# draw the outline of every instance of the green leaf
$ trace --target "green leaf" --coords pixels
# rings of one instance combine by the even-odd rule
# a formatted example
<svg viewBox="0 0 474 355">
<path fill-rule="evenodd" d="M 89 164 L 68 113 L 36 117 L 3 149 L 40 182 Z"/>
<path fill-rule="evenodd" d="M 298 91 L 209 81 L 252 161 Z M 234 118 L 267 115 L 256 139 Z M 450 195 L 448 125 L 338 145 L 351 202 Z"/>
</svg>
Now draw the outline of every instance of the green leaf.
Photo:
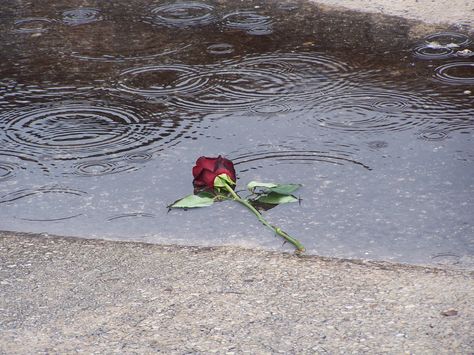
<svg viewBox="0 0 474 355">
<path fill-rule="evenodd" d="M 270 191 L 273 192 L 284 195 L 290 195 L 297 190 L 303 185 L 300 184 L 278 184 L 277 186 L 273 187 L 270 188 Z"/>
<path fill-rule="evenodd" d="M 214 202 L 214 195 L 208 192 L 199 192 L 201 193 L 189 195 L 171 204 L 168 208 L 193 208 L 206 207 L 212 205 Z"/>
<path fill-rule="evenodd" d="M 253 193 L 253 191 L 254 193 L 256 188 L 261 188 L 270 192 L 273 192 L 284 195 L 290 195 L 302 186 L 301 184 L 284 184 L 266 183 L 254 181 L 251 181 L 247 186 L 248 190 Z"/>
<path fill-rule="evenodd" d="M 274 192 L 270 192 L 269 194 L 260 196 L 254 200 L 260 203 L 274 204 L 278 204 L 289 203 L 298 201 L 298 200 L 295 196 L 291 195 L 281 194 Z"/>
<path fill-rule="evenodd" d="M 214 188 L 222 188 L 226 185 L 232 186 L 237 184 L 228 176 L 228 175 L 224 173 L 225 174 L 221 174 L 215 177 L 214 182 Z"/>
<path fill-rule="evenodd" d="M 274 183 L 266 183 L 254 181 L 252 181 L 247 184 L 247 189 L 251 192 L 253 192 L 257 187 L 264 188 L 270 188 L 277 187 L 278 185 Z"/>
</svg>

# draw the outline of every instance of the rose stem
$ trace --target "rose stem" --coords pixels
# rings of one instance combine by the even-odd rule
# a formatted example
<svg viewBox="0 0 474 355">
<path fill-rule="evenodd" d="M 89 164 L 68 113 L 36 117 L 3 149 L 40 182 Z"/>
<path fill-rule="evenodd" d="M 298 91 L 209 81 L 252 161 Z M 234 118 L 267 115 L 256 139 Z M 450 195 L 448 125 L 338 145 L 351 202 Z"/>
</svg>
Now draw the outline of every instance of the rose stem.
<svg viewBox="0 0 474 355">
<path fill-rule="evenodd" d="M 304 252 L 305 250 L 304 246 L 296 239 L 290 236 L 279 228 L 271 225 L 265 220 L 258 210 L 253 207 L 248 201 L 243 199 L 226 183 L 223 183 L 226 189 L 232 196 L 234 200 L 242 204 L 247 207 L 250 211 L 254 213 L 259 221 L 284 239 L 292 244 L 297 248 L 297 252 L 300 253 Z"/>
</svg>

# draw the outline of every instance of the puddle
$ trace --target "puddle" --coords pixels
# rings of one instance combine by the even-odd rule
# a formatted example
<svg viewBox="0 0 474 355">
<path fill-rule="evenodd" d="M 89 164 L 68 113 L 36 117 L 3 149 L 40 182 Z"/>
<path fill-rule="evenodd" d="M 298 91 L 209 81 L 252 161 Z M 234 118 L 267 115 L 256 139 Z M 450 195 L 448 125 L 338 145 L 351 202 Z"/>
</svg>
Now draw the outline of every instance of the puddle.
<svg viewBox="0 0 474 355">
<path fill-rule="evenodd" d="M 204 210 L 167 212 L 167 204 L 192 191 L 191 169 L 197 156 L 223 154 L 235 162 L 240 187 L 252 180 L 302 183 L 300 204 L 288 204 L 265 212 L 268 219 L 301 240 L 312 254 L 473 267 L 474 243 L 473 202 L 474 62 L 472 37 L 465 33 L 434 28 L 422 35 L 415 31 L 417 24 L 392 17 L 329 10 L 303 1 L 271 3 L 255 1 L 230 2 L 212 1 L 119 1 L 114 3 L 46 1 L 34 7 L 12 0 L 0 20 L 2 50 L 0 58 L 0 229 L 125 240 L 198 245 L 234 245 L 291 251 L 239 206 L 224 202 Z"/>
</svg>

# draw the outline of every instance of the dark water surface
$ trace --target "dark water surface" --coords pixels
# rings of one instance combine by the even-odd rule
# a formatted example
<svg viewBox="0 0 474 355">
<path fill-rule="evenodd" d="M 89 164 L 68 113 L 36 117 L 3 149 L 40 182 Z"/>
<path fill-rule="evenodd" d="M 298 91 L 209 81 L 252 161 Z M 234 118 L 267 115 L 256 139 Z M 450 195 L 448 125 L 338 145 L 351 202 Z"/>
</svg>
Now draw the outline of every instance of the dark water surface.
<svg viewBox="0 0 474 355">
<path fill-rule="evenodd" d="M 197 156 L 222 154 L 235 161 L 240 187 L 252 180 L 303 183 L 301 204 L 288 204 L 265 212 L 268 219 L 301 240 L 312 254 L 421 263 L 447 263 L 471 267 L 474 253 L 474 143 L 474 63 L 472 39 L 460 30 L 411 39 L 412 24 L 399 19 L 324 10 L 304 2 L 140 1 L 46 1 L 37 2 L 3 1 L 0 15 L 0 229 L 163 243 L 254 246 L 291 251 L 237 204 L 222 203 L 203 210 L 167 212 L 167 204 L 192 191 L 191 169 Z"/>
</svg>

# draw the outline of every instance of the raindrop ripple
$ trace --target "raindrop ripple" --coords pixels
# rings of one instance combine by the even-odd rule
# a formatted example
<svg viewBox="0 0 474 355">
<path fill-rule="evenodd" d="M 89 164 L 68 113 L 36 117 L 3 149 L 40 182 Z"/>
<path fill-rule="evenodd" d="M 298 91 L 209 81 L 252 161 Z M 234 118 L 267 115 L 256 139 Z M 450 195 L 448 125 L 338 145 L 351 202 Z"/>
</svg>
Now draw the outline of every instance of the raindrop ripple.
<svg viewBox="0 0 474 355">
<path fill-rule="evenodd" d="M 0 123 L 5 125 L 5 135 L 2 149 L 9 152 L 16 151 L 18 156 L 30 156 L 31 160 L 40 161 L 48 160 L 57 161 L 78 160 L 129 154 L 146 147 L 156 152 L 177 144 L 183 135 L 193 124 L 192 120 L 177 120 L 166 112 L 152 113 L 143 107 L 129 106 L 124 104 L 106 105 L 99 103 L 63 103 L 59 104 L 10 111 L 0 115 Z"/>
<path fill-rule="evenodd" d="M 152 23 L 152 24 L 175 28 L 184 28 L 208 25 L 216 21 L 216 19 L 213 13 L 214 7 L 208 4 L 197 2 L 176 2 L 162 5 L 151 9 L 151 17 L 145 20 Z"/>
<path fill-rule="evenodd" d="M 195 111 L 204 111 L 209 112 L 233 110 L 244 110 L 251 109 L 258 112 L 260 104 L 269 105 L 271 101 L 294 99 L 303 100 L 320 95 L 327 95 L 340 90 L 348 85 L 347 74 L 350 70 L 346 64 L 319 53 L 305 53 L 301 54 L 287 53 L 273 53 L 257 56 L 249 56 L 237 61 L 223 61 L 220 65 L 209 66 L 204 70 L 193 74 L 187 79 L 187 83 L 199 83 L 199 90 L 185 95 L 177 95 L 174 102 L 178 106 Z"/>
<path fill-rule="evenodd" d="M 136 170 L 134 166 L 127 164 L 121 164 L 120 162 L 112 161 L 108 161 L 91 161 L 81 162 L 73 165 L 74 171 L 73 175 L 78 176 L 88 177 L 95 176 L 100 176 Z"/>
<path fill-rule="evenodd" d="M 37 195 L 50 194 L 59 194 L 75 196 L 81 197 L 87 195 L 87 193 L 83 191 L 62 186 L 58 186 L 44 186 L 37 188 L 23 189 L 8 193 L 4 195 L 0 196 L 0 203 L 8 203 L 12 202 L 28 197 Z"/>
<path fill-rule="evenodd" d="M 256 152 L 241 153 L 231 157 L 235 165 L 239 167 L 239 172 L 245 172 L 251 170 L 257 170 L 261 168 L 283 164 L 297 165 L 301 164 L 305 165 L 309 164 L 328 163 L 341 166 L 347 164 L 356 165 L 368 170 L 372 169 L 365 164 L 354 159 L 350 153 L 338 149 L 318 150 L 285 149 L 282 147 L 278 149 L 260 149 Z"/>
<path fill-rule="evenodd" d="M 273 21 L 271 17 L 264 15 L 258 14 L 257 12 L 250 10 L 240 10 L 224 15 L 223 20 L 223 24 L 226 29 L 235 30 L 239 30 L 244 31 L 248 34 L 253 35 L 267 35 L 272 33 L 273 31 L 272 25 Z"/>
<path fill-rule="evenodd" d="M 99 10 L 94 8 L 78 8 L 76 9 L 68 10 L 63 12 L 63 22 L 67 25 L 74 26 L 86 24 L 98 21 L 102 19 Z"/>
<path fill-rule="evenodd" d="M 424 118 L 430 109 L 430 101 L 426 100 L 421 96 L 408 93 L 397 92 L 388 90 L 384 91 L 377 91 L 369 89 L 361 92 L 349 92 L 345 94 L 335 96 L 333 95 L 322 97 L 319 101 L 315 101 L 315 106 L 311 109 L 314 113 L 305 121 L 308 125 L 316 128 L 322 127 L 351 132 L 365 132 L 394 131 L 406 130 L 424 123 Z"/>
<path fill-rule="evenodd" d="M 20 167 L 16 164 L 11 163 L 3 161 L 0 161 L 0 182 L 5 181 L 12 178 L 16 175 L 16 173 L 19 168 Z"/>
<path fill-rule="evenodd" d="M 30 18 L 26 18 L 15 20 L 14 25 L 13 32 L 18 33 L 23 33 L 27 34 L 32 33 L 41 33 L 49 31 L 49 27 L 54 21 L 51 19 L 39 17 L 32 17 Z"/>
<path fill-rule="evenodd" d="M 455 85 L 474 85 L 474 62 L 453 62 L 451 63 L 443 64 L 435 69 L 434 78 L 439 81 L 443 83 Z"/>
<path fill-rule="evenodd" d="M 434 130 L 424 130 L 418 133 L 418 138 L 422 140 L 429 141 L 441 141 L 446 139 L 449 137 L 447 132 L 440 130 L 436 130 L 432 129 Z"/>
<path fill-rule="evenodd" d="M 205 79 L 198 76 L 198 70 L 189 66 L 176 64 L 168 65 L 155 65 L 131 68 L 126 70 L 121 73 L 117 88 L 121 91 L 142 96 L 149 98 L 180 93 L 181 94 L 196 91 L 206 83 Z"/>
<path fill-rule="evenodd" d="M 425 41 L 428 43 L 435 42 L 439 43 L 439 45 L 444 46 L 459 46 L 459 47 L 468 45 L 471 41 L 469 36 L 460 33 L 452 32 L 442 32 L 436 33 L 425 37 Z"/>
<path fill-rule="evenodd" d="M 209 54 L 218 55 L 225 55 L 230 54 L 234 52 L 234 46 L 230 44 L 226 43 L 214 43 L 216 44 L 212 44 L 207 47 L 207 51 Z"/>
<path fill-rule="evenodd" d="M 452 48 L 444 47 L 433 48 L 428 46 L 423 45 L 415 48 L 413 51 L 414 56 L 419 59 L 426 60 L 435 60 L 444 59 L 452 57 L 454 51 Z"/>
</svg>

